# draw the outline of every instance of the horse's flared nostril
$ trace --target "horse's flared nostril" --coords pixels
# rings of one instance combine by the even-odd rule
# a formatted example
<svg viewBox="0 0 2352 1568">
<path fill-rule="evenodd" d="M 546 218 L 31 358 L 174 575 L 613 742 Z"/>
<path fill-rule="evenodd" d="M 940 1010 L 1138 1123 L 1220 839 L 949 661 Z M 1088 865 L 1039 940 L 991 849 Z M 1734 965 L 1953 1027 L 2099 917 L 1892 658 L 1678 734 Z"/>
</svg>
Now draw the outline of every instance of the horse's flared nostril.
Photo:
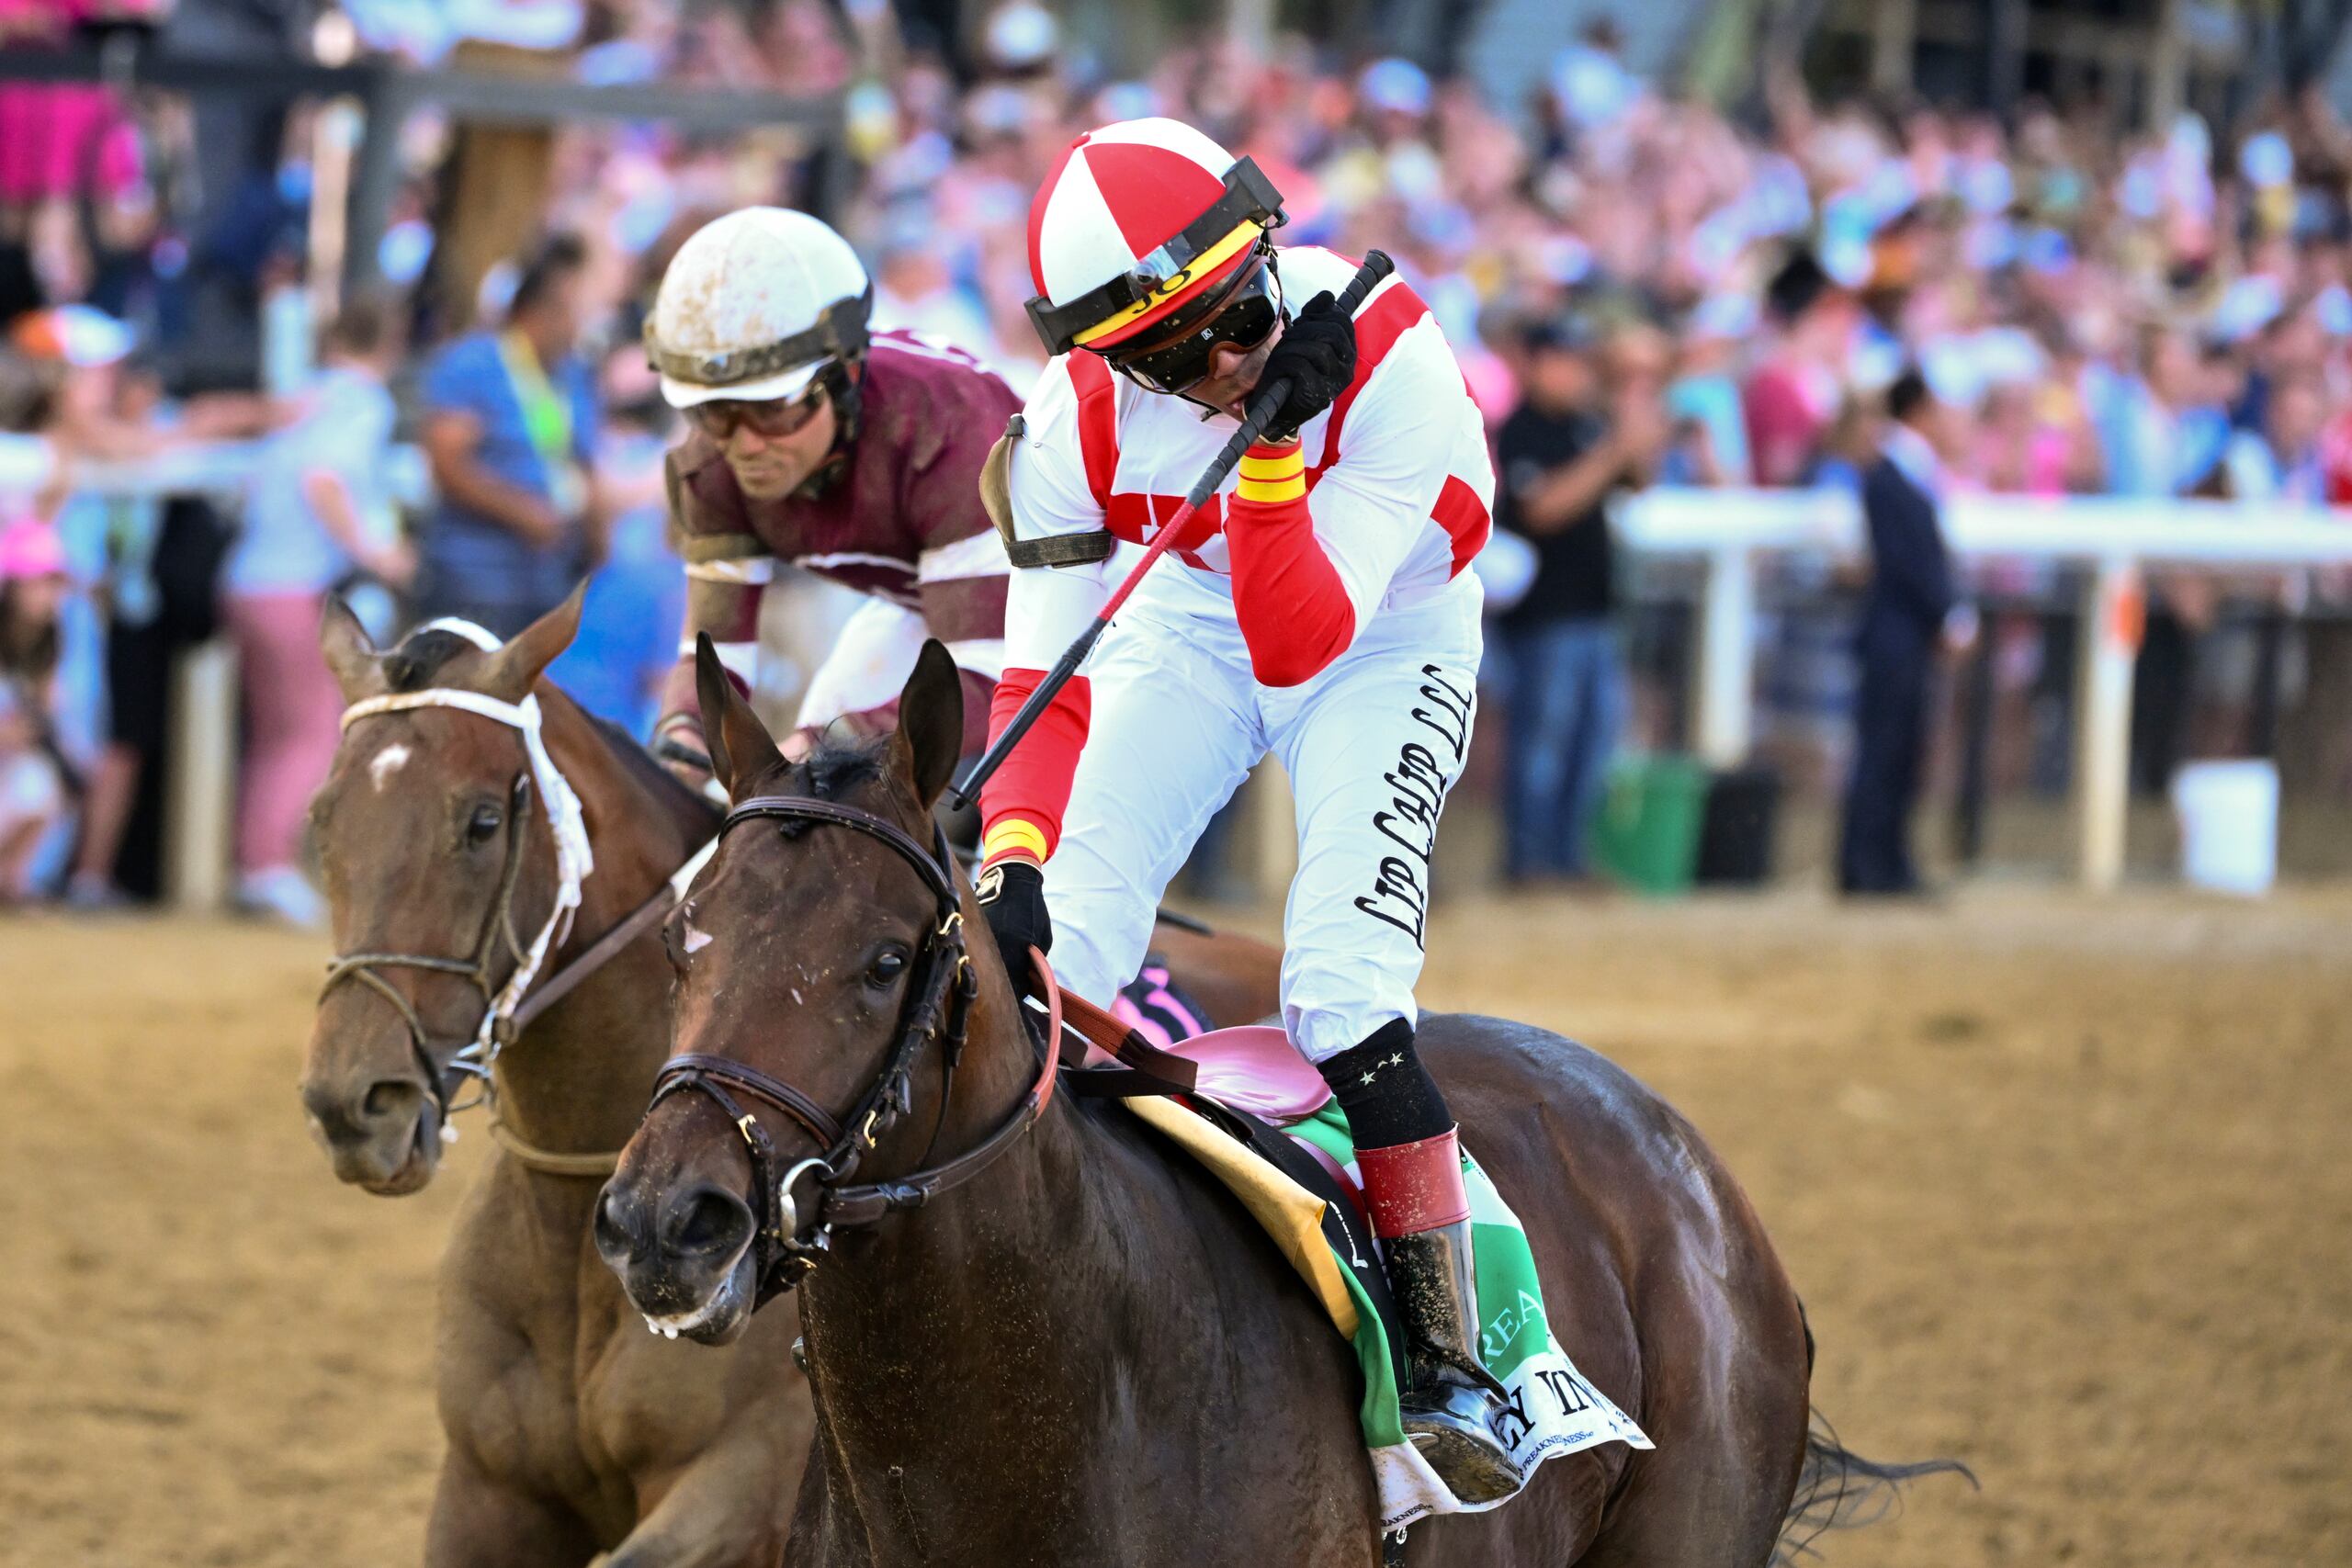
<svg viewBox="0 0 2352 1568">
<path fill-rule="evenodd" d="M 592 1223 L 593 1240 L 600 1257 L 615 1269 L 623 1266 L 637 1250 L 636 1240 L 639 1226 L 631 1222 L 642 1208 L 624 1193 L 608 1185 L 598 1197 Z"/>
<path fill-rule="evenodd" d="M 360 1100 L 358 1120 L 363 1126 L 412 1120 L 421 1108 L 424 1093 L 422 1088 L 411 1079 L 381 1079 L 370 1085 Z"/>
<path fill-rule="evenodd" d="M 741 1197 L 714 1186 L 701 1185 L 682 1191 L 666 1206 L 664 1229 L 668 1250 L 676 1255 L 730 1258 L 751 1240 L 756 1221 Z"/>
</svg>

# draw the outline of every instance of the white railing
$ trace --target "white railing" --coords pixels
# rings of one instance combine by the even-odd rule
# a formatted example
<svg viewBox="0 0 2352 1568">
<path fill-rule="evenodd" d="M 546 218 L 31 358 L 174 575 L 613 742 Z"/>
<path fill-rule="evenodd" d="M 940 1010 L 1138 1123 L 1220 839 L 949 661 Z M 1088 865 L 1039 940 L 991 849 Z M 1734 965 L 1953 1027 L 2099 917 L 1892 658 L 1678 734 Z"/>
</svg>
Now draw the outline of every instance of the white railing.
<svg viewBox="0 0 2352 1568">
<path fill-rule="evenodd" d="M 2122 872 L 2132 679 L 2143 607 L 2141 570 L 2144 565 L 2238 569 L 2352 565 L 2352 511 L 2209 501 L 2093 497 L 2057 499 L 1959 496 L 1945 508 L 1946 537 L 1962 557 L 2066 561 L 2091 567 L 2080 618 L 2075 777 L 2079 876 L 2093 889 L 2113 888 Z M 1705 568 L 1694 682 L 1694 744 L 1704 761 L 1724 767 L 1745 761 L 1751 744 L 1754 682 L 1752 662 L 1757 569 L 1762 558 L 1781 554 L 1858 555 L 1864 543 L 1858 497 L 1845 490 L 1794 491 L 1657 489 L 1619 498 L 1611 518 L 1623 544 L 1638 553 L 1702 559 Z"/>
</svg>

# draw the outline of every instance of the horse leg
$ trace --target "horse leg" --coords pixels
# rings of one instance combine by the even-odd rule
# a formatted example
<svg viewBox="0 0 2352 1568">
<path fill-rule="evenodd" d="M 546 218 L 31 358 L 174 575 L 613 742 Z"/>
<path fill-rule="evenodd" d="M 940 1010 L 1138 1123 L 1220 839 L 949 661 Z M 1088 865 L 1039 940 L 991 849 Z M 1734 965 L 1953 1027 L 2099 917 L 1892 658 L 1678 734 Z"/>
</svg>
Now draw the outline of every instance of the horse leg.
<svg viewBox="0 0 2352 1568">
<path fill-rule="evenodd" d="M 424 1554 L 425 1568 L 581 1568 L 595 1556 L 598 1544 L 583 1520 L 560 1502 L 523 1491 L 492 1479 L 469 1456 L 454 1447 L 443 1464 L 428 1523 Z"/>
<path fill-rule="evenodd" d="M 788 1474 L 764 1443 L 749 1438 L 717 1444 L 667 1480 L 640 1485 L 640 1520 L 607 1558 L 605 1568 L 775 1568 L 781 1562 L 797 1487 L 780 1484 L 779 1474 Z"/>
</svg>

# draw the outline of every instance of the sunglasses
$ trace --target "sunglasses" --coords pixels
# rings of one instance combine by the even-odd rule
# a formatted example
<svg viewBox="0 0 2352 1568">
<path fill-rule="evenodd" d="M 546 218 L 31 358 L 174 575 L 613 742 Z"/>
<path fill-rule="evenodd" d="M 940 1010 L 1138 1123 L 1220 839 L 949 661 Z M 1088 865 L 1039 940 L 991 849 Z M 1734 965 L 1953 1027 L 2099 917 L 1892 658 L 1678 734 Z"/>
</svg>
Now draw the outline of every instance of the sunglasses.
<svg viewBox="0 0 2352 1568">
<path fill-rule="evenodd" d="M 826 399 L 822 386 L 814 384 L 799 398 L 788 400 L 750 400 L 721 399 L 696 404 L 684 411 L 686 421 L 694 429 L 723 444 L 740 427 L 749 428 L 754 434 L 768 440 L 786 438 L 804 429 L 815 417 Z"/>
<path fill-rule="evenodd" d="M 1278 276 L 1262 254 L 1242 268 L 1231 282 L 1205 300 L 1176 313 L 1157 332 L 1137 343 L 1119 344 L 1102 353 L 1114 368 L 1152 391 L 1172 394 L 1182 393 L 1210 377 L 1214 352 L 1228 346 L 1249 351 L 1263 344 L 1282 320 L 1282 294 Z"/>
</svg>

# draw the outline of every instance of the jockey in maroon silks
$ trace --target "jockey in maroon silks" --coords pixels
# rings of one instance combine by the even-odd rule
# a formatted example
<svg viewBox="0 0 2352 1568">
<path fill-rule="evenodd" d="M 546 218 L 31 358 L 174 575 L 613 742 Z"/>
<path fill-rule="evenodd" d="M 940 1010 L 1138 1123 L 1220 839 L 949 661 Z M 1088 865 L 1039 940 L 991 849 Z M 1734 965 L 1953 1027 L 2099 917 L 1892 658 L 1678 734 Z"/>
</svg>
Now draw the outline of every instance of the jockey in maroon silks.
<svg viewBox="0 0 2352 1568">
<path fill-rule="evenodd" d="M 666 400 L 684 413 L 691 434 L 668 457 L 669 506 L 690 581 L 680 660 L 666 685 L 655 739 L 666 761 L 698 784 L 706 753 L 691 657 L 696 633 L 708 633 L 745 691 L 753 683 L 760 600 L 778 559 L 866 595 L 812 679 L 786 753 L 797 756 L 818 730 L 839 720 L 854 732 L 886 731 L 895 721 L 896 699 L 927 636 L 944 642 L 965 677 L 969 750 L 979 750 L 1001 665 L 1009 563 L 981 502 L 978 479 L 989 448 L 1022 400 L 967 353 L 906 333 L 869 333 L 870 281 L 849 244 L 821 220 L 797 211 L 755 207 L 719 217 L 689 238 L 666 272 L 644 336 Z"/>
</svg>

